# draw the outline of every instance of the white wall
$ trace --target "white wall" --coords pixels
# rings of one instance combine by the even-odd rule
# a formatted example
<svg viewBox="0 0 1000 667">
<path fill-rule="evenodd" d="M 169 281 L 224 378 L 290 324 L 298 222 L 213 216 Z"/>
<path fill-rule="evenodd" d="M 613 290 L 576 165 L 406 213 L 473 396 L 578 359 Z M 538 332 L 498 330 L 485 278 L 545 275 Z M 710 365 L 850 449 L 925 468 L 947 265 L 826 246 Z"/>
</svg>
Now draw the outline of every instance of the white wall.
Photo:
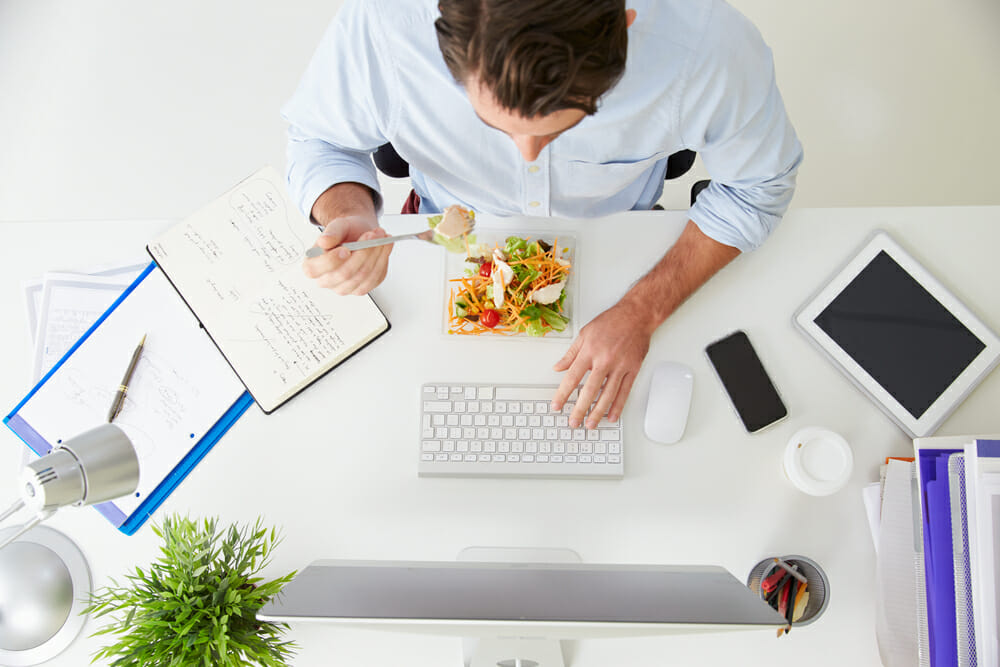
<svg viewBox="0 0 1000 667">
<path fill-rule="evenodd" d="M 0 219 L 95 219 L 183 217 L 265 162 L 283 165 L 284 126 L 277 115 L 339 2 L 312 0 L 291 3 L 222 1 L 0 0 Z M 735 0 L 735 4 L 754 20 L 775 52 L 780 88 L 807 153 L 794 206 L 1000 204 L 994 155 L 1000 148 L 1000 5 L 996 0 L 791 2 Z M 665 193 L 663 204 L 674 209 L 686 206 L 688 184 L 704 176 L 699 163 L 695 171 Z M 394 211 L 409 187 L 398 181 L 387 186 L 389 209 Z"/>
</svg>

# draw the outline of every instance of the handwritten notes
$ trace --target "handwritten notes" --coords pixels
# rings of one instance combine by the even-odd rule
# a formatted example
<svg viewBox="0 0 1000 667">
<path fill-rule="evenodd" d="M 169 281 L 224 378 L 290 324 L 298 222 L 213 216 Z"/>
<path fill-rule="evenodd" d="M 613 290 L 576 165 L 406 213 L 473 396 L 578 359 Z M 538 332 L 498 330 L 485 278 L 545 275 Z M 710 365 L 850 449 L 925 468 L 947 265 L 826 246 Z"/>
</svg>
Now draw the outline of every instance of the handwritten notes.
<svg viewBox="0 0 1000 667">
<path fill-rule="evenodd" d="M 306 250 L 311 247 L 317 232 L 293 207 L 284 192 L 283 180 L 269 167 L 257 173 L 150 244 L 149 251 L 183 297 L 264 411 L 272 410 L 388 328 L 388 323 L 370 297 L 344 297 L 322 288 L 304 275 L 301 266 Z"/>
</svg>

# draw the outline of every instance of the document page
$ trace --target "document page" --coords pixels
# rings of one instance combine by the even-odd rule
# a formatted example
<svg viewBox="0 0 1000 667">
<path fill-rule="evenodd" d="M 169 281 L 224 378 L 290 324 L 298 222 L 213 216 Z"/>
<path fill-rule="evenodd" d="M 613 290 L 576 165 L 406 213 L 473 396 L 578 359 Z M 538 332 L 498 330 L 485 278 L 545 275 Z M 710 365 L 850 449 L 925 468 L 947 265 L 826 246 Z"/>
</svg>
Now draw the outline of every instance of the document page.
<svg viewBox="0 0 1000 667">
<path fill-rule="evenodd" d="M 273 409 L 389 327 L 386 320 L 370 297 L 340 296 L 304 276 L 301 265 L 318 232 L 294 208 L 284 193 L 283 180 L 269 167 L 239 184 L 236 188 L 149 244 L 149 251 L 214 340 L 265 412 Z"/>
<path fill-rule="evenodd" d="M 897 460 L 889 460 L 883 494 L 876 577 L 876 635 L 882 662 L 889 667 L 918 665 L 918 577 L 922 575 L 917 568 L 917 552 L 919 540 L 914 527 L 919 524 L 917 500 L 913 492 L 914 464 Z"/>
<path fill-rule="evenodd" d="M 108 412 L 136 346 L 145 334 L 146 342 L 128 388 L 124 405 L 115 420 L 134 444 L 139 459 L 140 481 L 137 493 L 114 502 L 128 516 L 177 465 L 244 392 L 243 386 L 160 271 L 154 269 L 36 392 L 18 411 L 18 416 L 38 435 L 34 442 L 25 439 L 38 454 L 107 421 Z"/>
<path fill-rule="evenodd" d="M 43 277 L 40 305 L 37 312 L 37 325 L 32 379 L 36 381 L 49 371 L 112 304 L 134 279 L 98 277 L 74 274 L 49 273 Z"/>
</svg>

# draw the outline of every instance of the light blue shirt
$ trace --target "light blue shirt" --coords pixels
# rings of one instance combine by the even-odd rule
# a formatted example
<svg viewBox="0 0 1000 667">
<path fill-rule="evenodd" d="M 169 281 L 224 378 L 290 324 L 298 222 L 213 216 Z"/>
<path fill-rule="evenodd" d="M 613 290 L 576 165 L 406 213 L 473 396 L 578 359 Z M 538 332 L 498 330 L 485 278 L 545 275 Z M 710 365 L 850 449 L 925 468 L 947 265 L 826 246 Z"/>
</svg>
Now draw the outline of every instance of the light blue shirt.
<svg viewBox="0 0 1000 667">
<path fill-rule="evenodd" d="M 691 210 L 690 217 L 708 237 L 746 251 L 762 243 L 788 208 L 803 150 L 787 117 L 776 83 L 771 53 L 753 24 L 722 0 L 654 0 L 630 2 L 638 16 L 630 28 L 625 76 L 601 101 L 598 111 L 550 142 L 533 163 L 525 162 L 510 137 L 482 123 L 445 65 L 436 38 L 437 0 L 347 0 L 322 40 L 297 89 L 281 113 L 289 123 L 288 182 L 292 196 L 307 217 L 317 197 L 334 183 L 355 182 L 380 190 L 370 153 L 388 141 L 409 164 L 413 188 L 421 198 L 421 212 L 437 212 L 454 202 L 490 214 L 587 218 L 633 209 L 650 209 L 661 195 L 667 157 L 684 148 L 698 152 L 712 180 Z"/>
</svg>

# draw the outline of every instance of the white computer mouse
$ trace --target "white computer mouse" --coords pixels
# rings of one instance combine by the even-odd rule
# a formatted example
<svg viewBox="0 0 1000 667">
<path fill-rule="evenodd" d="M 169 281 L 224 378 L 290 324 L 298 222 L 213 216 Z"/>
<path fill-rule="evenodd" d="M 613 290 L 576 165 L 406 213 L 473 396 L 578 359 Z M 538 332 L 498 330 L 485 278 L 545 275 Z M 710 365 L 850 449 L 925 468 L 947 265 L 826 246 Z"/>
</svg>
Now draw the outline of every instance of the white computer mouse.
<svg viewBox="0 0 1000 667">
<path fill-rule="evenodd" d="M 673 444 L 680 440 L 685 430 L 692 395 L 694 375 L 691 368 L 680 362 L 659 362 L 654 368 L 651 379 L 644 421 L 644 429 L 648 439 L 665 444 Z"/>
</svg>

